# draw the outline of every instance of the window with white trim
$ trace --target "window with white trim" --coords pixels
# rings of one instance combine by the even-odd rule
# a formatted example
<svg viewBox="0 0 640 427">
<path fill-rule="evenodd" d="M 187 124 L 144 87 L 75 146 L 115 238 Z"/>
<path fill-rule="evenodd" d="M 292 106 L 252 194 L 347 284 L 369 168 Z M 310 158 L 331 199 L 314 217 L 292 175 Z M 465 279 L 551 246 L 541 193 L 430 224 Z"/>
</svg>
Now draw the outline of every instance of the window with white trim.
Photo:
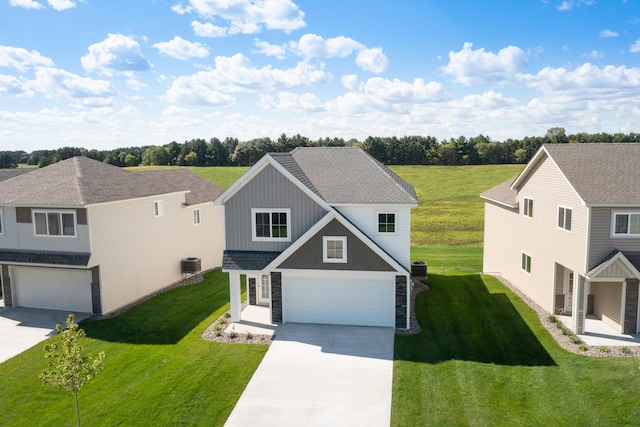
<svg viewBox="0 0 640 427">
<path fill-rule="evenodd" d="M 532 218 L 533 216 L 533 199 L 524 197 L 523 202 L 523 215 Z"/>
<path fill-rule="evenodd" d="M 162 217 L 164 214 L 164 205 L 162 200 L 158 200 L 160 201 L 155 201 L 153 202 L 154 206 L 154 217 Z"/>
<path fill-rule="evenodd" d="M 33 219 L 35 236 L 51 236 L 76 237 L 76 223 L 75 212 L 53 211 L 33 211 Z"/>
<path fill-rule="evenodd" d="M 640 212 L 613 212 L 612 217 L 612 236 L 625 237 L 640 237 Z"/>
<path fill-rule="evenodd" d="M 395 213 L 378 213 L 378 233 L 395 233 L 396 221 L 396 217 Z"/>
<path fill-rule="evenodd" d="M 291 241 L 290 222 L 290 209 L 284 208 L 282 209 L 252 209 L 252 235 L 254 241 Z"/>
<path fill-rule="evenodd" d="M 528 274 L 532 273 L 531 272 L 531 256 L 524 252 L 522 252 L 521 255 L 521 269 Z"/>
<path fill-rule="evenodd" d="M 201 209 L 197 208 L 193 210 L 193 224 L 195 225 L 199 225 L 201 222 L 200 214 L 200 210 Z"/>
<path fill-rule="evenodd" d="M 558 209 L 558 227 L 567 231 L 571 231 L 572 227 L 572 209 L 567 207 L 559 206 Z"/>
<path fill-rule="evenodd" d="M 346 236 L 323 236 L 323 262 L 328 263 L 347 263 L 347 240 Z"/>
</svg>

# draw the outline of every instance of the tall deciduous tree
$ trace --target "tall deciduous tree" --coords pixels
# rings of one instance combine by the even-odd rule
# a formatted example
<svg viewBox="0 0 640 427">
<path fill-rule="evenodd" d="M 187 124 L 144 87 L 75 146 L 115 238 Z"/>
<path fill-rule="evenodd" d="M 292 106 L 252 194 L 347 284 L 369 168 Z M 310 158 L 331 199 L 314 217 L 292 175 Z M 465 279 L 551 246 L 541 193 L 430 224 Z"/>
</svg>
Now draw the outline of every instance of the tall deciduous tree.
<svg viewBox="0 0 640 427">
<path fill-rule="evenodd" d="M 103 369 L 102 364 L 105 356 L 104 352 L 100 352 L 95 359 L 89 354 L 84 352 L 79 340 L 85 336 L 85 332 L 74 322 L 74 314 L 69 314 L 66 320 L 66 328 L 62 329 L 60 323 L 55 326 L 60 336 L 60 342 L 44 345 L 45 359 L 49 359 L 48 368 L 42 371 L 39 377 L 45 384 L 74 394 L 77 420 L 77 425 L 80 426 L 80 416 L 78 400 L 78 393 L 87 382 Z"/>
</svg>

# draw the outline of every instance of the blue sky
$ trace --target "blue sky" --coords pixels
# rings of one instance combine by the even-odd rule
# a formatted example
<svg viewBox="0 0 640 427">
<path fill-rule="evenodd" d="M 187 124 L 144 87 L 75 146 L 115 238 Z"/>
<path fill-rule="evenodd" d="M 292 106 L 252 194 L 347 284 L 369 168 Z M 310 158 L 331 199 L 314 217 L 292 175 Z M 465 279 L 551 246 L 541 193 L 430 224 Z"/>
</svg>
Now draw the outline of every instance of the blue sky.
<svg viewBox="0 0 640 427">
<path fill-rule="evenodd" d="M 521 0 L 517 1 L 407 0 L 399 1 L 361 0 L 0 0 L 0 149 L 29 151 L 67 146 L 103 149 L 182 142 L 193 138 L 236 137 L 242 140 L 299 133 L 313 139 L 324 137 L 359 138 L 374 136 L 431 135 L 440 139 L 483 134 L 495 140 L 543 135 L 550 127 L 563 126 L 567 132 L 640 132 L 640 6 L 638 0 Z"/>
</svg>

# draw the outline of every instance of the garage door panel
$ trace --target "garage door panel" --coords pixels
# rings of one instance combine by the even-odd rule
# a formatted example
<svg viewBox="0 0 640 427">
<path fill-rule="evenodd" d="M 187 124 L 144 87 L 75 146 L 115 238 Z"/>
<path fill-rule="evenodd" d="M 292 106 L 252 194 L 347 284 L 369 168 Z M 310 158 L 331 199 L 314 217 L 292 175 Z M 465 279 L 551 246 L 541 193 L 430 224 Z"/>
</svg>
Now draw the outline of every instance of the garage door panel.
<svg viewBox="0 0 640 427">
<path fill-rule="evenodd" d="M 284 322 L 335 324 L 393 327 L 395 323 L 395 281 L 388 279 L 370 278 L 368 279 L 283 277 L 283 294 Z"/>
<path fill-rule="evenodd" d="M 92 313 L 91 286 L 92 275 L 90 271 L 41 268 L 14 267 L 11 274 L 15 292 L 15 306 L 22 307 Z"/>
</svg>

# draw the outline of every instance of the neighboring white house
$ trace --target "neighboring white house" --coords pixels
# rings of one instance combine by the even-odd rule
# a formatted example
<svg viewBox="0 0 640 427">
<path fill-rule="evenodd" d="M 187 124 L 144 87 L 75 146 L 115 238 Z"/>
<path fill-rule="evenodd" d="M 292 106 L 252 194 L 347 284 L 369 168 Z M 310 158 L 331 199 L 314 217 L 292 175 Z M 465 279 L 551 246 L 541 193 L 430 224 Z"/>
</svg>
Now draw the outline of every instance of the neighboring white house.
<svg viewBox="0 0 640 427">
<path fill-rule="evenodd" d="M 417 205 L 417 197 L 412 186 L 359 148 L 346 147 L 296 148 L 290 153 L 268 153 L 217 199 L 215 203 L 225 208 L 225 246 L 223 268 L 230 276 L 232 321 L 240 321 L 240 275 L 247 275 L 249 303 L 269 305 L 273 323 L 294 322 L 377 326 L 404 328 L 409 327 L 411 282 L 409 273 L 411 208 Z"/>
<path fill-rule="evenodd" d="M 574 333 L 584 333 L 585 315 L 592 315 L 604 321 L 620 332 L 635 334 L 640 328 L 638 289 L 640 273 L 640 144 L 632 143 L 606 144 L 552 144 L 542 146 L 518 176 L 481 194 L 485 201 L 484 272 L 501 274 L 550 313 L 572 315 Z"/>
<path fill-rule="evenodd" d="M 191 271 L 196 265 L 199 257 L 201 271 L 221 266 L 223 238 L 222 209 L 212 203 L 222 193 L 221 189 L 185 169 L 133 172 L 84 157 L 75 157 L 70 159 L 0 182 L 0 261 L 5 305 L 11 307 L 28 307 L 98 314 L 107 314 L 183 279 L 188 272 L 183 272 L 183 264 Z"/>
</svg>

